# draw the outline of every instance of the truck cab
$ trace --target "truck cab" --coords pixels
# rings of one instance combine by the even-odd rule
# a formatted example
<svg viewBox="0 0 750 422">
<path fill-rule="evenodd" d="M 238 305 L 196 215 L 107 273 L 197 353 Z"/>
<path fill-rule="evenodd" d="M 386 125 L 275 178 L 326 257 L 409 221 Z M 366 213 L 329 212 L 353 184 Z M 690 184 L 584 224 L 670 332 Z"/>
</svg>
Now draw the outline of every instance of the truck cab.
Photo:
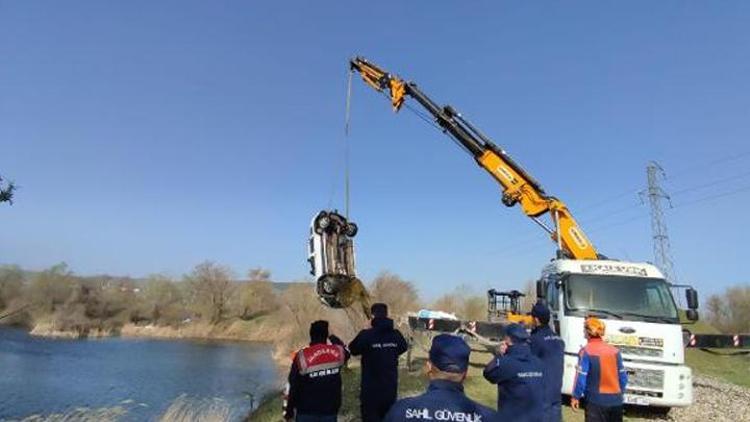
<svg viewBox="0 0 750 422">
<path fill-rule="evenodd" d="M 565 342 L 564 373 L 562 393 L 568 395 L 572 394 L 579 350 L 587 343 L 584 333 L 584 319 L 590 315 L 602 319 L 606 325 L 605 340 L 619 349 L 630 378 L 625 393 L 625 403 L 661 407 L 680 407 L 692 404 L 692 370 L 685 365 L 682 327 L 670 285 L 659 270 L 651 264 L 624 262 L 612 260 L 585 260 L 555 259 L 545 267 L 537 284 L 537 295 L 547 303 L 552 313 L 551 323 Z M 693 311 L 688 313 L 697 319 L 697 300 L 689 300 Z"/>
</svg>

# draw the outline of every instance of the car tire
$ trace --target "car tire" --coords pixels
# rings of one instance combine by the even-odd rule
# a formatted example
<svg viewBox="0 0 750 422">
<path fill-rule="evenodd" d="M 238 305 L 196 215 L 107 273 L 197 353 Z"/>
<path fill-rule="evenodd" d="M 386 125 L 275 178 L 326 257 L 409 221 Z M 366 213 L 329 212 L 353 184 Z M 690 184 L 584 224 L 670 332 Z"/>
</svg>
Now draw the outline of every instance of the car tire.
<svg viewBox="0 0 750 422">
<path fill-rule="evenodd" d="M 326 212 L 322 211 L 316 218 L 315 223 L 315 229 L 316 233 L 321 234 L 330 226 L 331 220 L 330 216 Z"/>
<path fill-rule="evenodd" d="M 345 234 L 350 237 L 355 237 L 358 232 L 358 227 L 355 223 L 349 222 L 351 223 L 347 223 L 345 230 Z"/>
</svg>

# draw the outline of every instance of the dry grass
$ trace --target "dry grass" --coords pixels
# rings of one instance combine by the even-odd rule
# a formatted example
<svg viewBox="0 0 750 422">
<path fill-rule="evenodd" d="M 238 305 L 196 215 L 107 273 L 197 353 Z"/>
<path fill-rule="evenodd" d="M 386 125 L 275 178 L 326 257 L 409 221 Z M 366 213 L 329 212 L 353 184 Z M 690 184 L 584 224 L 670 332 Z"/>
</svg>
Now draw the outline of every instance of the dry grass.
<svg viewBox="0 0 750 422">
<path fill-rule="evenodd" d="M 160 422 L 224 422 L 232 420 L 236 420 L 240 417 L 225 400 L 216 398 L 212 399 L 198 399 L 192 398 L 182 395 L 176 399 L 159 419 Z"/>
</svg>

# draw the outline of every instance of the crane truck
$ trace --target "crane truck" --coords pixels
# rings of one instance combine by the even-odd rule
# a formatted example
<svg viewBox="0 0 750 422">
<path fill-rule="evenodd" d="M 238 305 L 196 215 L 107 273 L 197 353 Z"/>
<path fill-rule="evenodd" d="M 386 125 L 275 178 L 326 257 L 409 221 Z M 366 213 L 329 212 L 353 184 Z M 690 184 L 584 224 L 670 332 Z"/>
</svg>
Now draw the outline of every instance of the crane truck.
<svg viewBox="0 0 750 422">
<path fill-rule="evenodd" d="M 692 401 L 692 370 L 685 365 L 682 327 L 672 291 L 674 287 L 685 287 L 688 308 L 686 315 L 689 320 L 697 320 L 698 296 L 692 287 L 671 285 L 657 267 L 649 263 L 627 262 L 608 258 L 599 253 L 580 227 L 564 202 L 546 193 L 540 184 L 502 149 L 450 105 L 439 106 L 413 82 L 403 80 L 361 57 L 350 60 L 351 71 L 358 73 L 367 85 L 388 96 L 394 111 L 399 112 L 408 96 L 426 110 L 438 126 L 468 152 L 478 165 L 500 184 L 502 191 L 501 203 L 509 207 L 519 205 L 524 214 L 546 231 L 556 246 L 556 255 L 542 270 L 536 285 L 537 297 L 547 303 L 552 312 L 552 323 L 565 342 L 563 394 L 571 395 L 578 352 L 585 343 L 583 321 L 590 314 L 606 320 L 608 341 L 620 349 L 630 377 L 625 397 L 627 403 L 665 408 L 690 405 Z"/>
</svg>

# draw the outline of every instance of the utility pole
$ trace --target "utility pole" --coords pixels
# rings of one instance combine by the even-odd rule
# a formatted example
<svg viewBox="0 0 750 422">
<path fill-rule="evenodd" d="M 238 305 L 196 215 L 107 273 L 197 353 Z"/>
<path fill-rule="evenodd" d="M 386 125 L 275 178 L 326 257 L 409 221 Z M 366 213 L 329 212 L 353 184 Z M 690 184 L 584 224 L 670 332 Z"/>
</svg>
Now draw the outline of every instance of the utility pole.
<svg viewBox="0 0 750 422">
<path fill-rule="evenodd" d="M 647 190 L 641 192 L 642 197 L 647 195 L 650 207 L 651 221 L 653 244 L 653 251 L 656 265 L 663 273 L 667 281 L 672 284 L 676 284 L 677 280 L 674 272 L 669 239 L 666 222 L 664 217 L 663 206 L 664 200 L 671 209 L 671 200 L 669 196 L 660 185 L 660 180 L 666 177 L 664 170 L 658 163 L 652 161 L 646 166 L 647 174 L 648 186 Z"/>
</svg>

